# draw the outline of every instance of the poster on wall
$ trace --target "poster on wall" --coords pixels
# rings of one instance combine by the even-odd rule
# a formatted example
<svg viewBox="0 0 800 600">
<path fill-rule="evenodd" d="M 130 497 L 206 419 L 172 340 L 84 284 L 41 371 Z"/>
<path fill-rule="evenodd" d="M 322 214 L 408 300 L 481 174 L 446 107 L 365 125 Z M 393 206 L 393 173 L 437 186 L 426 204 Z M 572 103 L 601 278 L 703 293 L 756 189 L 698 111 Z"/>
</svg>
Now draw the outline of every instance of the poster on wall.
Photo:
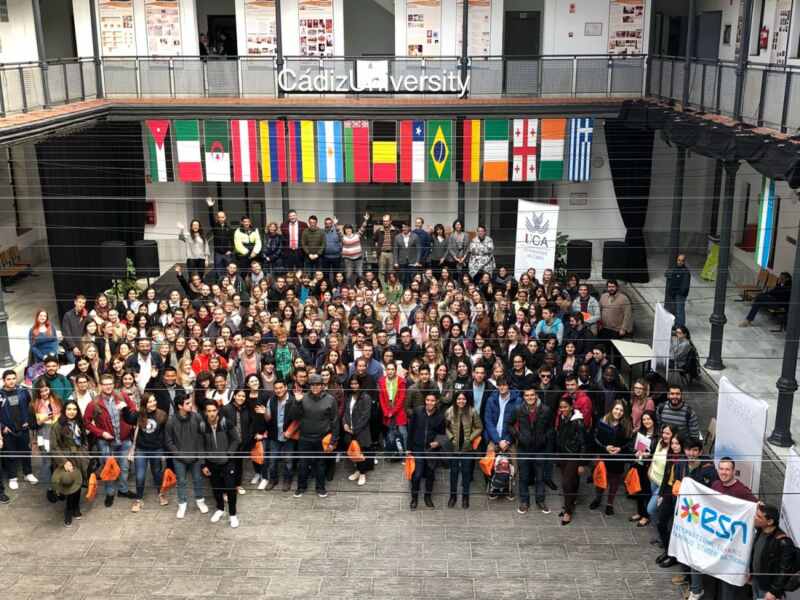
<svg viewBox="0 0 800 600">
<path fill-rule="evenodd" d="M 777 0 L 776 6 L 775 17 L 774 32 L 772 37 L 771 56 L 771 62 L 779 64 L 786 64 L 788 49 L 790 28 L 792 12 L 792 0 Z"/>
<path fill-rule="evenodd" d="M 181 34 L 180 11 L 178 0 L 145 0 L 145 15 L 148 43 L 148 50 L 151 55 L 181 55 Z"/>
<path fill-rule="evenodd" d="M 132 0 L 100 0 L 98 5 L 101 49 L 104 56 L 132 56 L 136 55 L 133 5 Z"/>
<path fill-rule="evenodd" d="M 408 0 L 407 5 L 407 36 L 406 36 L 408 56 L 441 56 L 441 15 L 442 9 L 440 0 Z"/>
<path fill-rule="evenodd" d="M 318 56 L 325 57 L 332 56 L 334 51 L 333 40 L 333 11 L 332 0 L 299 0 L 298 4 L 299 24 L 299 35 L 300 51 L 303 56 Z"/>
<path fill-rule="evenodd" d="M 468 56 L 488 56 L 490 52 L 491 22 L 491 0 L 468 0 Z M 458 0 L 456 7 L 456 25 L 457 35 L 456 52 L 461 53 L 463 29 L 461 25 L 463 20 L 463 7 L 465 0 Z"/>
<path fill-rule="evenodd" d="M 644 15 L 645 11 L 644 0 L 611 0 L 608 31 L 608 37 L 609 41 L 608 48 L 610 54 L 639 54 L 643 52 L 644 23 Z"/>
<path fill-rule="evenodd" d="M 247 36 L 247 51 L 249 55 L 275 56 L 277 47 L 276 28 L 276 0 L 246 0 L 245 9 Z"/>
</svg>

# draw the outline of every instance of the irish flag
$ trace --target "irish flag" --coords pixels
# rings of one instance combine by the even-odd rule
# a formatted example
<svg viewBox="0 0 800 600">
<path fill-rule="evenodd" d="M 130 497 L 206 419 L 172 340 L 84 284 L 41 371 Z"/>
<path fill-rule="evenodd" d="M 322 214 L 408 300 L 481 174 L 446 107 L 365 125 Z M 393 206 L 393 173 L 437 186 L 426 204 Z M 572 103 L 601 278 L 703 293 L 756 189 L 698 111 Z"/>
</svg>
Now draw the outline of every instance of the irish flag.
<svg viewBox="0 0 800 600">
<path fill-rule="evenodd" d="M 149 160 L 149 178 L 150 182 L 168 182 L 166 150 L 166 141 L 170 124 L 168 120 L 147 120 L 145 123 L 147 134 L 147 141 Z"/>
<path fill-rule="evenodd" d="M 228 121 L 213 120 L 205 122 L 205 156 L 207 181 L 214 182 L 231 182 L 230 165 L 230 145 Z"/>
<path fill-rule="evenodd" d="M 175 120 L 174 125 L 177 147 L 177 165 L 178 181 L 183 182 L 203 182 L 203 171 L 201 161 L 200 145 L 199 124 L 198 120 Z"/>
<path fill-rule="evenodd" d="M 255 182 L 259 180 L 256 124 L 256 120 L 232 120 L 231 125 L 231 132 L 234 178 L 234 182 Z"/>
<path fill-rule="evenodd" d="M 763 269 L 768 269 L 772 252 L 773 242 L 775 235 L 775 185 L 774 180 L 764 177 L 762 180 L 762 189 L 760 203 L 757 242 L 755 254 L 755 261 L 757 266 Z"/>
<path fill-rule="evenodd" d="M 345 182 L 367 183 L 370 181 L 370 155 L 369 122 L 362 120 L 358 121 L 347 121 L 343 122 L 344 132 L 344 154 Z"/>
<path fill-rule="evenodd" d="M 508 181 L 508 151 L 509 147 L 508 120 L 502 119 L 489 119 L 484 121 L 484 181 L 503 182 Z"/>
<path fill-rule="evenodd" d="M 566 119 L 541 119 L 541 146 L 539 170 L 539 180 L 562 180 L 564 170 L 564 157 L 566 133 Z"/>
</svg>

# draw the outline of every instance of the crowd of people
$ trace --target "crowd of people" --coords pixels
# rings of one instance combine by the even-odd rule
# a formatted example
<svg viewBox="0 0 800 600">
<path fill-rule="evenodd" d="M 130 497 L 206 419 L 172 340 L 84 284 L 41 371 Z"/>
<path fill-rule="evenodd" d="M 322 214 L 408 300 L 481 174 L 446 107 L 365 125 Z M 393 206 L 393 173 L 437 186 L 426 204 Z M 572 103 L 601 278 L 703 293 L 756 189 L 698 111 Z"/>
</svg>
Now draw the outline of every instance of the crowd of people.
<svg viewBox="0 0 800 600">
<path fill-rule="evenodd" d="M 37 310 L 30 332 L 30 386 L 21 386 L 13 369 L 4 372 L 0 398 L 3 476 L 11 490 L 19 489 L 19 474 L 32 486 L 41 482 L 51 503 L 64 502 L 64 524 L 81 517 L 81 488 L 112 456 L 119 467 L 115 477 L 101 481 L 107 508 L 119 497 L 130 499 L 133 513 L 143 511 L 148 489 L 161 507 L 170 503 L 163 484 L 168 470 L 176 476 L 178 520 L 186 517 L 191 479 L 196 509 L 207 514 L 206 480 L 215 502 L 212 523 L 227 515 L 230 527 L 238 527 L 237 496 L 260 492 L 306 494 L 311 477 L 318 497 L 325 498 L 337 464 L 352 464 L 349 480 L 363 487 L 379 462 L 404 462 L 410 485 L 410 510 L 417 509 L 420 492 L 425 505 L 433 509 L 437 470 L 449 469 L 448 507 L 469 508 L 471 493 L 483 488 L 494 501 L 515 500 L 520 515 L 531 510 L 531 487 L 536 510 L 549 515 L 551 502 L 558 500 L 560 525 L 572 524 L 582 482 L 591 499 L 587 508 L 615 516 L 616 496 L 631 470 L 638 475 L 637 512 L 627 517 L 639 527 L 655 526 L 661 547 L 668 548 L 676 498 L 673 483 L 689 476 L 722 493 L 752 499 L 750 491 L 734 478 L 731 459 L 715 465 L 702 456 L 702 427 L 681 383 L 649 375 L 625 385 L 609 343 L 634 332 L 632 303 L 614 279 L 599 291 L 572 275 L 560 280 L 552 270 L 528 270 L 516 278 L 506 266 L 495 264 L 493 241 L 482 226 L 471 239 L 460 222 L 428 228 L 421 218 L 397 228 L 388 214 L 375 227 L 366 214 L 361 223 L 340 226 L 335 218 L 299 220 L 295 211 L 260 232 L 246 216 L 233 228 L 221 210 L 213 215 L 211 244 L 198 219 L 178 232 L 188 251 L 186 265 L 175 266 L 179 285 L 160 293 L 152 287 L 117 300 L 100 293 L 91 303 L 79 294 L 57 328 L 45 310 Z M 679 373 L 693 350 L 684 324 L 676 328 L 672 359 Z M 779 546 L 776 508 L 760 505 L 761 533 Z M 754 579 L 754 587 L 780 598 L 780 578 Z M 779 572 L 775 549 L 755 559 L 763 572 Z M 701 576 L 690 571 L 692 600 L 703 597 Z M 39 477 L 34 476 L 31 445 L 38 447 Z M 665 568 L 676 564 L 665 552 L 656 561 Z M 0 501 L 7 500 L 0 477 Z M 553 473 L 560 471 L 560 494 Z M 595 472 L 603 464 L 602 484 Z"/>
</svg>

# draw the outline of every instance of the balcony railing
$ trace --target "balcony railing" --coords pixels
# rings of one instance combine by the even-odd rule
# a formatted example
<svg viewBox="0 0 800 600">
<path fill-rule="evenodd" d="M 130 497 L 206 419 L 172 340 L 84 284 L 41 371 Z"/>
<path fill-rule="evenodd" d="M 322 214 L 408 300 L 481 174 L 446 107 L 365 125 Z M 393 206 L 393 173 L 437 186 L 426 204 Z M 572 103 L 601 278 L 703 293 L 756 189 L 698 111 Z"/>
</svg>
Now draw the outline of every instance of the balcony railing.
<svg viewBox="0 0 800 600">
<path fill-rule="evenodd" d="M 238 57 L 108 57 L 95 61 L 93 57 L 0 65 L 0 116 L 89 99 L 97 97 L 96 73 L 100 74 L 100 88 L 106 98 L 130 98 L 279 97 L 278 63 L 274 57 L 242 56 Z M 468 97 L 641 97 L 644 91 L 647 63 L 645 56 L 587 55 L 555 55 L 522 57 L 470 57 L 464 66 L 459 57 L 412 58 L 408 57 L 371 58 L 370 60 L 386 60 L 390 77 L 438 75 L 451 73 L 469 75 Z M 359 59 L 351 57 L 315 58 L 291 56 L 284 58 L 284 66 L 296 72 L 345 74 L 357 71 Z M 417 92 L 425 96 L 442 96 L 431 92 Z M 45 97 L 45 81 L 49 92 L 49 98 Z"/>
</svg>

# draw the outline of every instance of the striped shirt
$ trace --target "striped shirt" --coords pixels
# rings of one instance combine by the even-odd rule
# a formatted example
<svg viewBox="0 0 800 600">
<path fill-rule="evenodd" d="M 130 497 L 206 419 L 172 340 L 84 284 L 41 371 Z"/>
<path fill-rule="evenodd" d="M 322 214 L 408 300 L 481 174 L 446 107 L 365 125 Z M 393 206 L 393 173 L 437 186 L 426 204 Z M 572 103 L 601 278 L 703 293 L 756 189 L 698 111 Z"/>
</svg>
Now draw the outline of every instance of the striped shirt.
<svg viewBox="0 0 800 600">
<path fill-rule="evenodd" d="M 354 260 L 361 258 L 363 250 L 362 251 L 361 239 L 359 235 L 355 233 L 351 235 L 344 235 L 342 238 L 342 257 Z"/>
</svg>

